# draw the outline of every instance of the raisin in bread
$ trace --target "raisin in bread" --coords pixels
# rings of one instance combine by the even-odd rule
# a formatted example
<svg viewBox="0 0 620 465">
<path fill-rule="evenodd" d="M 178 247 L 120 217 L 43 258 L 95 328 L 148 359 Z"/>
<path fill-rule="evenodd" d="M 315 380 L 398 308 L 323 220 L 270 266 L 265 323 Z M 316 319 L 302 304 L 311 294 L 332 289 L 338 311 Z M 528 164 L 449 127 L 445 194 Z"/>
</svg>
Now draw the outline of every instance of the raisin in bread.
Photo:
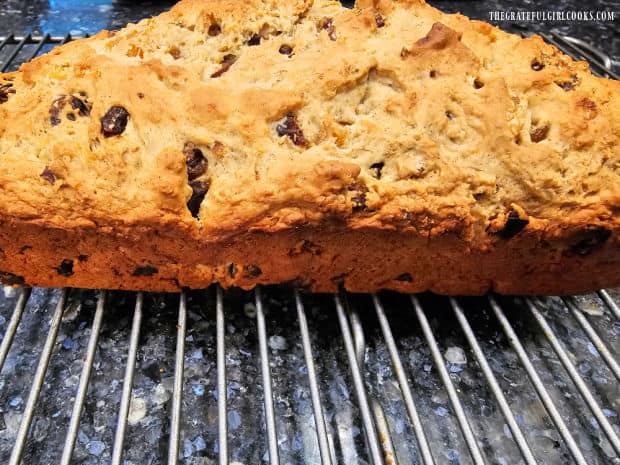
<svg viewBox="0 0 620 465">
<path fill-rule="evenodd" d="M 444 14 L 419 0 L 359 0 L 354 10 L 326 0 L 185 0 L 158 17 L 59 47 L 0 79 L 0 279 L 9 284 L 174 291 L 184 287 L 201 288 L 213 283 L 248 288 L 258 284 L 290 282 L 318 291 L 334 291 L 341 285 L 354 292 L 386 289 L 448 293 L 574 293 L 620 284 L 620 82 L 593 77 L 584 62 L 576 62 L 536 36 L 524 39 L 463 16 Z"/>
</svg>

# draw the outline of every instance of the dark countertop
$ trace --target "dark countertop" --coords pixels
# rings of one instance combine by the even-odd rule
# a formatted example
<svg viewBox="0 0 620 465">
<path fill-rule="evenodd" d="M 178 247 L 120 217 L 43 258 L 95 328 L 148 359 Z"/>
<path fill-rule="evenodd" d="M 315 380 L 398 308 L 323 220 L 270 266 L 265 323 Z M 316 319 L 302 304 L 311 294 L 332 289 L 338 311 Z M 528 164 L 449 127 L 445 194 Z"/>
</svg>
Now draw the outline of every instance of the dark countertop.
<svg viewBox="0 0 620 465">
<path fill-rule="evenodd" d="M 428 0 L 431 4 L 447 12 L 460 12 L 473 18 L 486 20 L 512 32 L 531 31 L 548 31 L 555 28 L 567 34 L 587 40 L 608 53 L 616 60 L 620 59 L 620 0 L 566 0 L 552 3 L 545 0 Z M 61 36 L 70 31 L 73 35 L 93 34 L 102 29 L 119 29 L 129 22 L 135 22 L 143 18 L 155 15 L 168 8 L 176 2 L 172 0 L 133 1 L 129 0 L 2 0 L 0 4 L 0 36 L 9 33 L 21 34 L 31 32 L 43 32 Z M 500 21 L 490 18 L 490 12 L 495 11 L 607 11 L 614 12 L 614 21 L 520 22 Z"/>
</svg>

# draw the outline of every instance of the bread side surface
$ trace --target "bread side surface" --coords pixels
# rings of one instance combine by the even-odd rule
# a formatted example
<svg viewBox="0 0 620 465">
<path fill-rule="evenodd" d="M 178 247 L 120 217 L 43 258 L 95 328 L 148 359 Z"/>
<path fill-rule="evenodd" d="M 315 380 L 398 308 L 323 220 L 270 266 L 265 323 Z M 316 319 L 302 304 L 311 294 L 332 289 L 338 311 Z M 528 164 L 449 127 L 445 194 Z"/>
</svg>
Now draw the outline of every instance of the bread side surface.
<svg viewBox="0 0 620 465">
<path fill-rule="evenodd" d="M 522 39 L 460 15 L 446 15 L 420 1 L 360 1 L 352 11 L 328 1 L 242 2 L 185 0 L 164 14 L 113 33 L 105 31 L 92 38 L 70 43 L 0 78 L 0 279 L 38 285 L 164 290 L 206 286 L 213 282 L 241 286 L 297 280 L 316 290 L 330 291 L 340 283 L 353 290 L 370 291 L 381 288 L 477 294 L 490 290 L 514 293 L 568 293 L 619 284 L 620 178 L 620 83 L 591 76 L 585 63 L 574 61 L 537 37 Z M 296 255 L 289 251 L 305 241 L 319 245 L 322 252 Z M 229 271 L 253 265 L 261 271 L 241 275 Z"/>
<path fill-rule="evenodd" d="M 266 233 L 262 231 L 247 232 L 213 243 L 198 243 L 189 235 L 180 234 L 176 227 L 111 228 L 97 231 L 78 229 L 52 229 L 40 226 L 3 224 L 0 228 L 0 243 L 5 246 L 6 262 L 13 273 L 0 273 L 0 278 L 9 285 L 58 286 L 159 291 L 177 291 L 183 288 L 201 288 L 212 282 L 249 289 L 258 284 L 287 283 L 318 292 L 336 292 L 341 286 L 356 293 L 384 289 L 408 292 L 431 291 L 444 294 L 480 295 L 492 291 L 509 294 L 575 294 L 606 286 L 620 286 L 620 278 L 617 272 L 620 259 L 618 248 L 609 242 L 587 257 L 568 255 L 564 252 L 569 245 L 560 233 L 554 239 L 547 233 L 543 240 L 538 232 L 527 232 L 517 236 L 503 247 L 485 251 L 470 249 L 468 242 L 454 234 L 446 234 L 431 241 L 414 234 L 372 228 L 349 230 L 337 225 L 319 228 L 303 228 Z"/>
</svg>

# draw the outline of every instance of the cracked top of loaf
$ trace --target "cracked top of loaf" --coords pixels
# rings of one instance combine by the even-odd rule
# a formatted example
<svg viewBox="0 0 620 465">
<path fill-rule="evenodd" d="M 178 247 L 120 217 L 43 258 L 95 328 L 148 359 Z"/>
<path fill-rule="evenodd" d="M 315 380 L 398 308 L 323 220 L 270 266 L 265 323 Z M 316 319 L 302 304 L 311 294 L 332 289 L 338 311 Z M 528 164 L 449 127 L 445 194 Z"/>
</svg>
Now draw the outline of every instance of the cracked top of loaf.
<svg viewBox="0 0 620 465">
<path fill-rule="evenodd" d="M 600 234 L 620 227 L 620 82 L 594 77 L 584 62 L 576 62 L 536 36 L 524 39 L 463 16 L 444 14 L 419 0 L 359 0 L 354 10 L 326 0 L 183 0 L 168 12 L 115 32 L 104 31 L 91 38 L 73 41 L 0 77 L 0 217 L 63 228 L 126 225 L 175 224 L 208 241 L 248 229 L 267 231 L 337 222 L 351 228 L 395 229 L 430 236 L 455 231 L 479 247 L 527 228 L 560 232 L 567 225 L 584 225 Z"/>
</svg>

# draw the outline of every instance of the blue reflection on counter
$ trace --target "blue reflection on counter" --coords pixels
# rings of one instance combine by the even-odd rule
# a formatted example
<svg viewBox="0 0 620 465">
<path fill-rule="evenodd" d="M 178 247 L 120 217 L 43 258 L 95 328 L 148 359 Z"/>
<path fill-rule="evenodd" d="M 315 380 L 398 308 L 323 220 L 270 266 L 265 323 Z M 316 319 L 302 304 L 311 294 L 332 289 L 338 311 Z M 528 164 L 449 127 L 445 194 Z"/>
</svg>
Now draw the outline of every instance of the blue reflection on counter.
<svg viewBox="0 0 620 465">
<path fill-rule="evenodd" d="M 68 32 L 75 36 L 95 33 L 110 26 L 111 15 L 113 11 L 113 0 L 48 0 L 49 7 L 41 13 L 39 23 L 39 29 L 53 35 L 63 35 Z"/>
</svg>

